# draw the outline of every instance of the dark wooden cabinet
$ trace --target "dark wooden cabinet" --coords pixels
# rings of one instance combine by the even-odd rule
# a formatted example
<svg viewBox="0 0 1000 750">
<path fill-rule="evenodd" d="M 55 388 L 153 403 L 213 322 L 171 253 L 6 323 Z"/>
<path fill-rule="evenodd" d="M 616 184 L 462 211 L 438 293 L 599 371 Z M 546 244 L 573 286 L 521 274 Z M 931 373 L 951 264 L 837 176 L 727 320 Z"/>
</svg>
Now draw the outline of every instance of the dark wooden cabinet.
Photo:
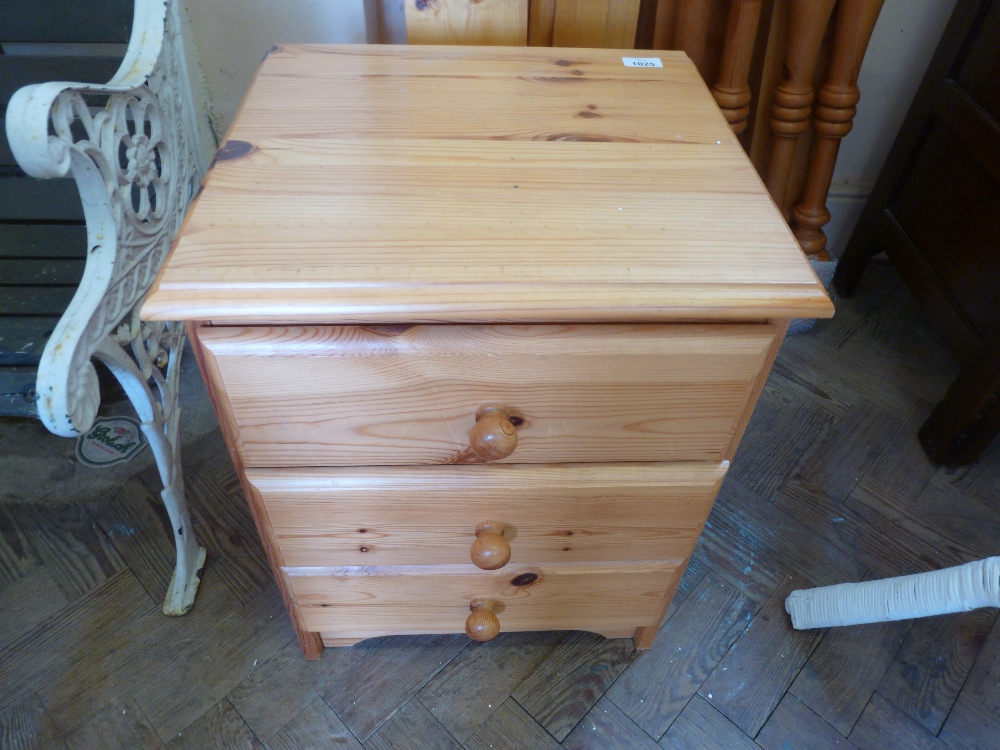
<svg viewBox="0 0 1000 750">
<path fill-rule="evenodd" d="M 997 0 L 959 0 L 951 19 L 859 223 L 844 254 L 833 283 L 840 294 L 852 294 L 868 260 L 881 249 L 886 252 L 936 327 L 941 330 L 964 369 L 919 432 L 921 441 L 932 461 L 958 464 L 974 462 L 1000 429 L 1000 150 L 1000 4 Z"/>
</svg>

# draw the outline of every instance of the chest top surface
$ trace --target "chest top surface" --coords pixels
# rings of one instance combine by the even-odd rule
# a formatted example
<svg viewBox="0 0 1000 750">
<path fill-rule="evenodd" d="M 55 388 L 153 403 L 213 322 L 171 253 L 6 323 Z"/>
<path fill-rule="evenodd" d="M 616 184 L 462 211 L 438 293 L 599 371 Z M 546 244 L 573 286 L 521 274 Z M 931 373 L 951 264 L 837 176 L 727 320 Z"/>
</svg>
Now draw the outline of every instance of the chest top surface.
<svg viewBox="0 0 1000 750">
<path fill-rule="evenodd" d="M 211 320 L 218 323 L 597 322 L 828 316 L 833 307 L 696 70 L 683 53 L 531 48 L 336 45 L 276 47 L 263 63 L 142 311 L 147 319 Z M 659 57 L 662 68 L 626 67 L 621 57 L 645 55 Z"/>
</svg>

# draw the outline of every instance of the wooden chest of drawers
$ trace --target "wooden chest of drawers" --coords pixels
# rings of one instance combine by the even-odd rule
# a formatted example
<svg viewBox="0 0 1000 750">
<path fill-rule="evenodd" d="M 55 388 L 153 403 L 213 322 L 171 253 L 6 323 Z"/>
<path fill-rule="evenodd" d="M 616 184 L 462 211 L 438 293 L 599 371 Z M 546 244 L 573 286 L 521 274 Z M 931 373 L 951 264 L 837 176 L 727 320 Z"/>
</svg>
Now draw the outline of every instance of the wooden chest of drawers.
<svg viewBox="0 0 1000 750">
<path fill-rule="evenodd" d="M 654 52 L 661 67 L 628 67 L 620 50 L 339 46 L 276 48 L 264 63 L 142 313 L 148 318 L 186 321 L 261 535 L 306 655 L 377 635 L 462 632 L 483 641 L 503 630 L 584 629 L 650 646 L 715 497 L 791 317 L 830 315 L 833 309 L 693 66 L 679 53 Z"/>
</svg>

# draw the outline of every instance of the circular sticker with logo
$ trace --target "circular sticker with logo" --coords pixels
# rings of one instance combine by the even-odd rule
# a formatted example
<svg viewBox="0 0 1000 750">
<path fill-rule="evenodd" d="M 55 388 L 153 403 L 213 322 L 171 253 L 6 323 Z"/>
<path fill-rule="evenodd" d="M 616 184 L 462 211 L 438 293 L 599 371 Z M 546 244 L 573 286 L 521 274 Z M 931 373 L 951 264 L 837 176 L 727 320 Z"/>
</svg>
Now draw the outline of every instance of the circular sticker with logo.
<svg viewBox="0 0 1000 750">
<path fill-rule="evenodd" d="M 78 437 L 76 447 L 76 456 L 81 463 L 93 467 L 101 467 L 128 461 L 141 451 L 148 444 L 139 422 L 132 417 L 113 417 L 99 418 L 85 434 Z"/>
</svg>

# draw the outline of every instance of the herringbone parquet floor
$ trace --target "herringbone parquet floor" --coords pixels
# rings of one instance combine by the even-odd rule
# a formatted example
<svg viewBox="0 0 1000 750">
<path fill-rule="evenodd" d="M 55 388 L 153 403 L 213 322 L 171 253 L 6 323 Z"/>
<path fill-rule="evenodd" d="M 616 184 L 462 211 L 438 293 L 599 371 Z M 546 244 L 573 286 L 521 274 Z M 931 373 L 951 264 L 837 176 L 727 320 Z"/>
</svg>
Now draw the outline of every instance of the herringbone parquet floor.
<svg viewBox="0 0 1000 750">
<path fill-rule="evenodd" d="M 787 340 L 672 609 L 653 650 L 637 654 L 630 643 L 579 632 L 505 634 L 489 644 L 473 644 L 463 636 L 385 638 L 327 652 L 319 663 L 303 661 L 218 434 L 186 447 L 186 480 L 197 532 L 210 557 L 195 609 L 185 618 L 164 618 L 158 608 L 170 574 L 172 549 L 153 474 L 136 476 L 111 497 L 58 506 L 0 504 L 0 746 L 7 748 L 420 748 L 630 748 L 780 748 L 941 749 L 1000 748 L 1000 631 L 994 610 L 856 628 L 792 632 L 782 602 L 792 588 L 935 569 L 998 553 L 1000 546 L 1000 445 L 969 469 L 936 469 L 927 463 L 915 439 L 916 430 L 957 369 L 890 267 L 875 265 L 854 300 L 841 301 L 836 319 Z"/>
</svg>

